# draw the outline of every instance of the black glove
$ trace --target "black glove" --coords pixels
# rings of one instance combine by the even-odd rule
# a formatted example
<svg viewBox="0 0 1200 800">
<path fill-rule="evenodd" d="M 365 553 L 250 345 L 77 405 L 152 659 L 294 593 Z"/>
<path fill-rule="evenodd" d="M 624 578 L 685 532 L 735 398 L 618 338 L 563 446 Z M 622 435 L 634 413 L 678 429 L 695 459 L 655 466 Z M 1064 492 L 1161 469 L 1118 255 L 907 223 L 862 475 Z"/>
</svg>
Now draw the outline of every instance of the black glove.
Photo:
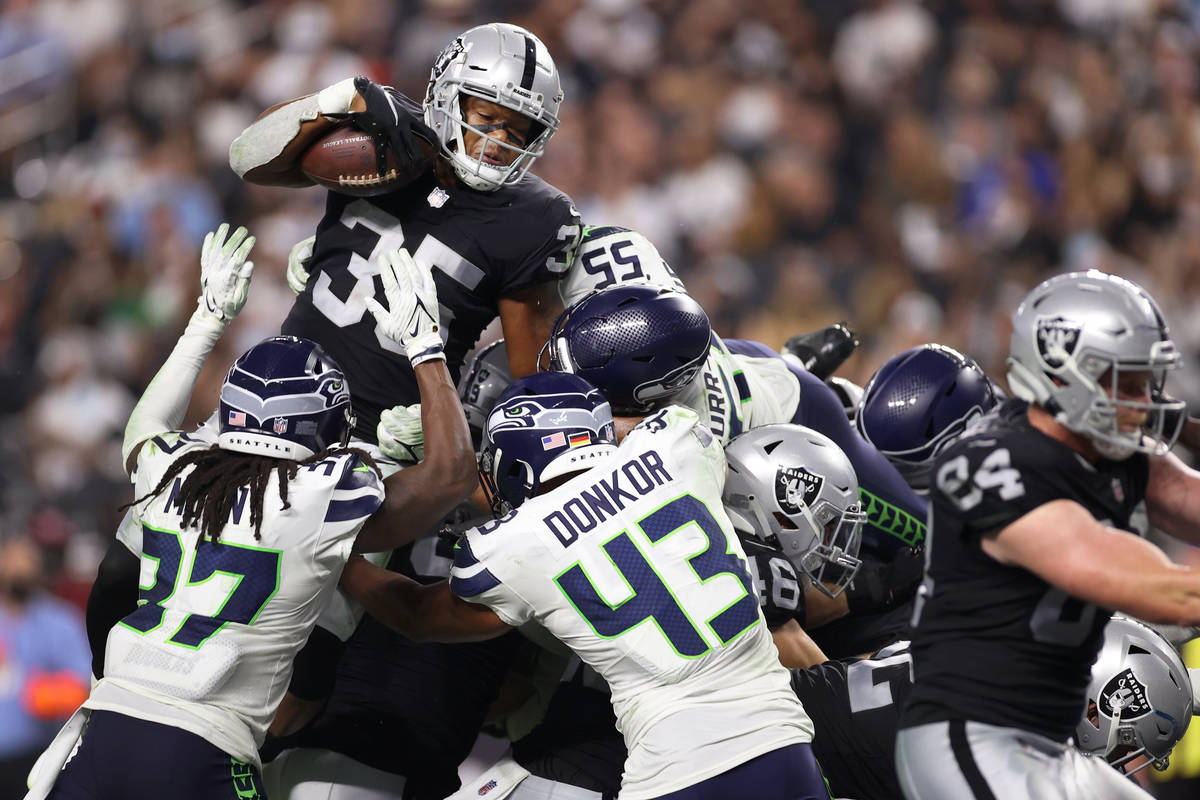
<svg viewBox="0 0 1200 800">
<path fill-rule="evenodd" d="M 798 358 L 811 373 L 822 380 L 826 380 L 853 352 L 860 344 L 856 332 L 843 321 L 825 327 L 813 332 L 794 335 L 785 343 L 784 350 Z"/>
<path fill-rule="evenodd" d="M 924 568 L 924 549 L 905 547 L 898 551 L 891 562 L 864 562 L 846 592 L 850 614 L 869 614 L 887 611 L 906 602 L 913 597 L 923 578 Z"/>
<path fill-rule="evenodd" d="M 401 175 L 421 170 L 426 156 L 415 137 L 423 139 L 436 150 L 438 143 L 437 135 L 424 121 L 421 107 L 392 87 L 375 83 L 364 76 L 354 78 L 354 86 L 366 104 L 366 111 L 347 114 L 357 127 L 372 136 L 375 144 L 378 171 L 381 176 L 387 173 L 386 157 L 389 152 L 396 157 Z"/>
</svg>

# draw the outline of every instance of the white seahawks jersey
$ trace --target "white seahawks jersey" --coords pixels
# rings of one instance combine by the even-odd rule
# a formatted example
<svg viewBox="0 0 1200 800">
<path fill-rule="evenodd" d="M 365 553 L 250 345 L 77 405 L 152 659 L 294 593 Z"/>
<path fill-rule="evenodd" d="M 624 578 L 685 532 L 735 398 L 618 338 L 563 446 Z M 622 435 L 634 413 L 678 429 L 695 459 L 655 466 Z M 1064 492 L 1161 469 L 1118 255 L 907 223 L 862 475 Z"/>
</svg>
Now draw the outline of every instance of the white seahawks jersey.
<svg viewBox="0 0 1200 800">
<path fill-rule="evenodd" d="M 811 740 L 811 723 L 791 689 L 764 620 L 745 563 L 745 555 L 721 503 L 726 468 L 723 449 L 694 412 L 674 405 L 645 419 L 607 459 L 545 495 L 528 500 L 514 514 L 470 531 L 459 544 L 450 588 L 462 598 L 489 606 L 509 625 L 535 622 L 570 647 L 609 683 L 615 712 L 629 751 L 622 783 L 621 800 L 656 797 L 692 785 L 773 749 Z"/>
<path fill-rule="evenodd" d="M 585 230 L 574 260 L 558 286 L 564 307 L 569 307 L 594 291 L 625 283 L 646 284 L 686 293 L 683 283 L 646 237 L 634 231 L 617 227 L 593 227 Z"/>
<path fill-rule="evenodd" d="M 782 359 L 750 357 L 731 353 L 721 339 L 714 332 L 709 354 L 700 372 L 673 400 L 696 411 L 723 445 L 742 432 L 764 425 L 792 421 L 800 401 L 800 383 Z"/>
<path fill-rule="evenodd" d="M 247 488 L 243 489 L 217 542 L 200 541 L 196 529 L 181 530 L 182 510 L 177 491 L 191 469 L 185 470 L 160 494 L 134 506 L 133 518 L 141 534 L 125 538 L 142 560 L 139 607 L 111 629 L 108 635 L 104 676 L 84 705 L 179 727 L 199 735 L 241 761 L 258 764 L 257 751 L 290 679 L 293 658 L 306 640 L 320 612 L 330 599 L 359 529 L 383 501 L 381 479 L 355 455 L 344 454 L 300 467 L 288 486 L 288 508 L 280 502 L 277 473 L 272 474 L 265 491 L 261 537 L 256 540 Z M 204 438 L 175 431 L 145 440 L 133 476 L 136 498 L 151 492 L 177 458 L 210 445 Z"/>
</svg>

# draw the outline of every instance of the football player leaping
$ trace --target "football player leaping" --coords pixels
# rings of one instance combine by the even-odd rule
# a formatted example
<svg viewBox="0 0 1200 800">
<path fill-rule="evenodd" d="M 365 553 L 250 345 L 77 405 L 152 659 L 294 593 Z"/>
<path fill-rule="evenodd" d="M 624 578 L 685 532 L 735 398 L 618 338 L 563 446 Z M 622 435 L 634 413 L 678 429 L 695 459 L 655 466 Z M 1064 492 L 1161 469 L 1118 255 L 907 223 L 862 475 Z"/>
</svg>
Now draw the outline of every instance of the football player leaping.
<svg viewBox="0 0 1200 800">
<path fill-rule="evenodd" d="M 559 309 L 557 282 L 569 263 L 582 229 L 569 197 L 528 172 L 557 130 L 563 94 L 554 60 L 538 37 L 515 25 L 490 22 L 457 35 L 435 62 L 422 105 L 364 78 L 348 79 L 268 111 L 231 144 L 231 166 L 249 182 L 300 187 L 310 183 L 297 166 L 308 144 L 348 118 L 375 137 L 377 150 L 390 149 L 402 159 L 418 152 L 420 136 L 437 149 L 436 168 L 397 191 L 361 199 L 331 192 L 314 240 L 303 242 L 291 262 L 307 261 L 308 274 L 297 287 L 292 271 L 289 280 L 300 292 L 282 330 L 318 341 L 345 369 L 357 418 L 356 436 L 374 443 L 382 410 L 418 402 L 411 367 L 366 312 L 365 299 L 380 296 L 379 255 L 403 244 L 418 262 L 434 269 L 448 368 L 457 379 L 464 355 L 498 314 L 509 345 L 509 359 L 514 375 L 527 375 Z M 415 645 L 368 620 L 341 651 L 335 637 L 319 627 L 287 704 L 293 722 L 281 719 L 273 732 L 293 735 L 314 709 L 325 707 L 324 715 L 288 743 L 311 748 L 285 765 L 281 797 L 291 783 L 354 783 L 361 769 L 364 783 L 406 787 L 409 796 L 439 800 L 457 786 L 457 764 L 467 755 L 512 653 L 507 642 L 491 642 L 459 648 Z M 391 566 L 412 575 L 435 576 L 450 565 L 426 543 L 395 555 Z M 331 748 L 353 758 L 338 764 L 314 756 Z M 335 683 L 328 675 L 338 657 L 342 658 Z"/>
</svg>

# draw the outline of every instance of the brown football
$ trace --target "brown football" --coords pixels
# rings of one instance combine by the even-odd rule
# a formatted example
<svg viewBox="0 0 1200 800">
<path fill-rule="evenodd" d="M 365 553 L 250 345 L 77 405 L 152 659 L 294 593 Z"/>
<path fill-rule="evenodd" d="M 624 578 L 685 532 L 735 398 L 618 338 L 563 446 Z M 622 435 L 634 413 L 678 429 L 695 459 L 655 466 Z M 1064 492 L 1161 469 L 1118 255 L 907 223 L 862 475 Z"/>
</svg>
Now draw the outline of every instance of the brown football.
<svg viewBox="0 0 1200 800">
<path fill-rule="evenodd" d="M 415 169 L 403 173 L 393 153 L 387 153 L 385 174 L 381 175 L 377 169 L 375 144 L 371 136 L 350 125 L 342 125 L 331 130 L 312 143 L 301 157 L 299 167 L 309 179 L 330 190 L 354 196 L 372 196 L 389 192 L 401 188 L 427 172 L 433 164 L 434 151 L 432 146 L 419 137 L 417 140 L 424 156 Z"/>
</svg>

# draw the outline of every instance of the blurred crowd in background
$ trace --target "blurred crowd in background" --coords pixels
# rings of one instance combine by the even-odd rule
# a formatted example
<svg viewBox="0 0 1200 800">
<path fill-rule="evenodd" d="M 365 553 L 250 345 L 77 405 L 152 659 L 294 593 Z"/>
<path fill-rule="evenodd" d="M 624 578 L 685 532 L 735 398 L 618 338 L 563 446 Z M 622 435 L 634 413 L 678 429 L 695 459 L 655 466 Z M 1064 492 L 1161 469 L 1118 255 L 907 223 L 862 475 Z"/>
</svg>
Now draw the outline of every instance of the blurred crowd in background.
<svg viewBox="0 0 1200 800">
<path fill-rule="evenodd" d="M 1200 67 L 1200 3 L 1183 0 L 805 0 L 269 0 L 2 0 L 0 18 L 0 537 L 30 536 L 44 552 L 47 576 L 59 596 L 81 604 L 129 494 L 118 451 L 127 415 L 193 307 L 202 235 L 224 220 L 247 225 L 258 238 L 255 281 L 247 308 L 209 362 L 196 396 L 212 399 L 235 353 L 277 330 L 292 300 L 283 277 L 288 249 L 313 231 L 324 207 L 324 191 L 268 189 L 243 184 L 227 166 L 228 143 L 263 109 L 353 75 L 365 74 L 420 100 L 435 56 L 455 33 L 494 18 L 523 25 L 544 39 L 562 74 L 566 96 L 560 129 L 534 171 L 572 196 L 586 223 L 634 227 L 651 237 L 709 313 L 718 332 L 780 346 L 788 337 L 844 318 L 864 341 L 841 374 L 862 382 L 888 355 L 930 340 L 958 347 L 1002 378 L 1010 312 L 1025 290 L 1056 271 L 1093 267 L 1128 276 L 1160 299 L 1189 366 L 1173 379 L 1174 391 L 1200 408 Z M 211 410 L 202 402 L 188 411 L 193 423 Z"/>
</svg>

